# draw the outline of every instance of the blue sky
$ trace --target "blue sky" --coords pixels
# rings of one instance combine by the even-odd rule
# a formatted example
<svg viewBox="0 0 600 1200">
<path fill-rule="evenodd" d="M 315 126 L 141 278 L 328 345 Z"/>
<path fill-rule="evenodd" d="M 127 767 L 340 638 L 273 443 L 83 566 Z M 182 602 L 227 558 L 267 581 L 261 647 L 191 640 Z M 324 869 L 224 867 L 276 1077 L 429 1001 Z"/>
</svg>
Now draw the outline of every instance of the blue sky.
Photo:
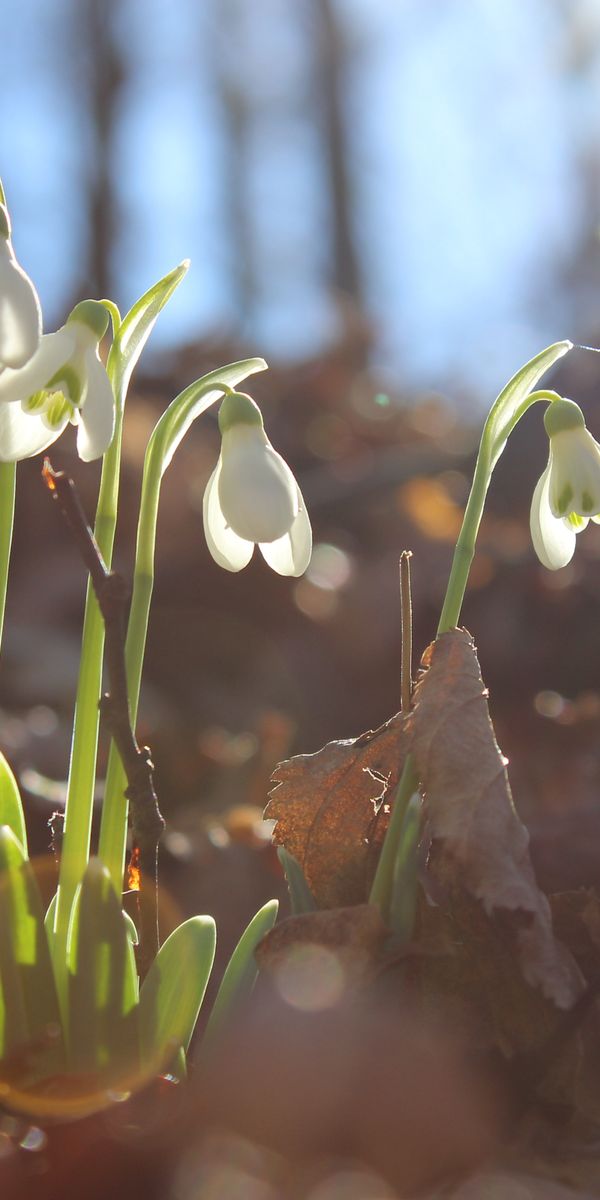
<svg viewBox="0 0 600 1200">
<path fill-rule="evenodd" d="M 488 391 L 544 344 L 565 336 L 588 340 L 600 322 L 594 276 L 583 299 L 572 263 L 597 216 L 582 165 L 600 160 L 600 23 L 590 0 L 573 0 L 568 20 L 563 6 L 548 0 L 337 0 L 336 6 L 349 55 L 345 80 L 348 157 L 353 199 L 352 220 L 367 311 L 375 333 L 374 361 L 384 375 L 410 386 Z M 121 101 L 113 153 L 121 226 L 113 251 L 114 298 L 123 306 L 183 257 L 192 257 L 192 271 L 156 331 L 159 346 L 235 328 L 254 352 L 288 361 L 315 354 L 336 335 L 338 309 L 329 284 L 332 221 L 314 81 L 316 29 L 309 0 L 225 0 L 118 0 L 118 36 L 131 71 Z M 5 102 L 0 113 L 0 165 L 13 215 L 16 251 L 38 285 L 49 329 L 61 320 L 84 265 L 87 230 L 81 191 L 94 168 L 91 132 L 82 98 L 92 49 L 80 42 L 77 0 L 8 0 L 0 56 Z M 243 164 L 237 164 L 243 196 L 228 195 L 228 145 L 215 82 L 220 78 L 247 102 L 253 119 Z M 251 311 L 240 311 L 235 248 L 230 242 L 228 216 L 232 200 L 244 208 L 249 262 L 255 285 Z M 584 64 L 576 57 L 583 40 L 587 49 Z"/>
</svg>

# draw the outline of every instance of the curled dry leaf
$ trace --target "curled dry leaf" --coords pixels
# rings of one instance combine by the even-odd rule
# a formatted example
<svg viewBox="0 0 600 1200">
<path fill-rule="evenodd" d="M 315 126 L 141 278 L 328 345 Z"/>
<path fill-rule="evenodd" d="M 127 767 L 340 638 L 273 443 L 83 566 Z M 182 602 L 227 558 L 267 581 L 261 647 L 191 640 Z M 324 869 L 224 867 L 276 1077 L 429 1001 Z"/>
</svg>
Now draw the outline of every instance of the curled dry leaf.
<svg viewBox="0 0 600 1200">
<path fill-rule="evenodd" d="M 441 636 L 424 655 L 425 671 L 417 684 L 410 721 L 411 745 L 426 796 L 431 835 L 436 846 L 435 863 L 436 878 L 448 892 L 466 892 L 481 904 L 487 915 L 502 919 L 503 933 L 516 948 L 522 975 L 530 986 L 538 989 L 559 1008 L 569 1009 L 583 988 L 582 976 L 570 952 L 554 937 L 549 902 L 537 885 L 529 855 L 528 834 L 514 808 L 504 760 L 499 750 L 489 715 L 487 699 L 472 638 L 465 630 L 453 630 Z"/>
<path fill-rule="evenodd" d="M 386 800 L 397 785 L 406 752 L 405 720 L 399 713 L 376 730 L 362 734 L 358 738 L 331 742 L 314 754 L 297 756 L 278 764 L 271 779 L 275 785 L 264 816 L 275 821 L 274 839 L 298 860 L 319 909 L 363 903 L 367 899 L 388 819 Z"/>
</svg>

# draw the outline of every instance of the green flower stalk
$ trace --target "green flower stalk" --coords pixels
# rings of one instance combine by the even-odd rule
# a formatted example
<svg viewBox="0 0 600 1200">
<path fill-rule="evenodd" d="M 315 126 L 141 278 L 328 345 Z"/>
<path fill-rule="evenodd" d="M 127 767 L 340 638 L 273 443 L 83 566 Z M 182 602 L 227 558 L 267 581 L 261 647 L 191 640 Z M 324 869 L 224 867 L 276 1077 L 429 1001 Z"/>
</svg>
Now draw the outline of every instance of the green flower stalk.
<svg viewBox="0 0 600 1200">
<path fill-rule="evenodd" d="M 472 484 L 454 554 L 448 583 L 437 632 L 437 637 L 458 625 L 486 498 L 493 471 L 511 433 L 521 418 L 533 403 L 540 401 L 555 403 L 562 399 L 553 391 L 533 390 L 544 373 L 573 347 L 567 340 L 551 345 L 524 366 L 509 382 L 493 404 L 484 425 Z M 405 833 L 412 830 L 406 819 L 410 801 L 419 788 L 413 757 L 408 754 L 393 804 L 388 830 L 384 842 L 370 896 L 370 902 L 378 906 L 384 919 L 393 925 L 394 921 L 390 909 L 398 871 L 405 860 L 403 841 Z"/>
<path fill-rule="evenodd" d="M 136 722 L 151 600 L 154 581 L 154 564 L 159 501 L 163 476 L 176 450 L 192 423 L 214 403 L 250 374 L 265 369 L 266 365 L 262 359 L 255 358 L 232 364 L 209 374 L 192 384 L 175 399 L 159 420 L 150 438 L 145 457 L 138 527 L 132 600 L 126 642 L 126 658 L 129 698 L 132 723 Z M 110 750 L 100 833 L 99 854 L 109 871 L 116 891 L 120 894 L 123 886 L 128 814 L 125 774 L 114 744 Z"/>
</svg>

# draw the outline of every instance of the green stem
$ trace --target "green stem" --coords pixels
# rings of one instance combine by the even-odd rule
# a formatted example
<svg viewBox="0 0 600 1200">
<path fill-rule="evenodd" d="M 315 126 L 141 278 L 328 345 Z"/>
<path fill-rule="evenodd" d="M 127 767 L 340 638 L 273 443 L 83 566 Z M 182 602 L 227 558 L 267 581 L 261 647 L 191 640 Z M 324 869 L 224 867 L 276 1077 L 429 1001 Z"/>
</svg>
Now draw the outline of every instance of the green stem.
<svg viewBox="0 0 600 1200">
<path fill-rule="evenodd" d="M 494 468 L 510 434 L 529 407 L 537 401 L 553 401 L 559 398 L 554 391 L 540 390 L 528 394 L 503 427 L 498 432 L 495 427 L 495 406 L 491 411 L 484 426 L 471 488 L 461 528 L 456 545 L 450 574 L 437 632 L 437 637 L 458 625 L 462 606 L 488 490 Z"/>
<path fill-rule="evenodd" d="M 59 990 L 63 998 L 66 981 L 66 952 L 70 915 L 75 892 L 87 865 L 90 844 L 99 728 L 99 702 L 101 694 L 104 641 L 104 624 L 90 580 L 88 582 L 86 597 L 80 668 L 77 690 L 60 868 L 53 952 Z M 115 389 L 117 394 L 115 435 L 103 463 L 94 533 L 104 561 L 110 568 L 116 525 L 119 484 L 124 396 L 121 387 Z"/>
<path fill-rule="evenodd" d="M 457 626 L 459 620 L 489 485 L 494 468 L 514 427 L 532 404 L 539 401 L 551 402 L 559 398 L 554 391 L 540 390 L 530 393 L 509 409 L 505 421 L 503 406 L 506 388 L 491 409 L 483 429 L 473 480 L 453 558 L 451 570 L 437 632 L 437 636 Z M 420 788 L 413 756 L 408 754 L 393 804 L 389 825 L 383 845 L 370 896 L 370 903 L 378 905 L 384 920 L 388 920 L 397 858 L 400 851 L 406 811 L 412 795 Z"/>
<path fill-rule="evenodd" d="M 0 646 L 2 641 L 7 590 L 14 520 L 16 485 L 16 463 L 0 463 Z"/>
<path fill-rule="evenodd" d="M 214 372 L 186 388 L 171 404 L 161 417 L 150 438 L 145 457 L 138 525 L 132 599 L 125 647 L 128 687 L 132 725 L 136 724 L 150 607 L 154 581 L 154 568 L 157 522 L 162 479 L 176 449 L 193 421 L 236 383 L 264 365 L 260 359 L 234 364 Z M 110 749 L 100 831 L 99 856 L 108 869 L 118 894 L 122 892 L 127 838 L 128 802 L 125 794 L 126 778 L 114 742 Z"/>
<path fill-rule="evenodd" d="M 153 433 L 145 456 L 137 534 L 133 587 L 125 650 L 131 721 L 134 729 L 136 725 L 154 576 L 156 534 L 162 477 L 170 459 L 166 453 L 166 447 L 186 429 L 187 408 L 182 412 L 166 410 Z M 119 754 L 113 741 L 109 754 L 98 851 L 100 859 L 108 869 L 118 894 L 122 892 L 126 852 L 128 815 L 127 782 Z M 214 394 L 214 387 L 205 390 Z M 195 395 L 194 406 L 199 401 Z M 221 385 L 220 394 L 226 389 Z"/>
<path fill-rule="evenodd" d="M 405 816 L 410 799 L 418 791 L 419 783 L 415 767 L 413 755 L 409 754 L 406 759 L 401 777 L 396 792 L 391 812 L 390 820 L 380 856 L 369 899 L 369 903 L 379 907 L 383 920 L 387 921 L 392 893 L 396 861 Z"/>
</svg>

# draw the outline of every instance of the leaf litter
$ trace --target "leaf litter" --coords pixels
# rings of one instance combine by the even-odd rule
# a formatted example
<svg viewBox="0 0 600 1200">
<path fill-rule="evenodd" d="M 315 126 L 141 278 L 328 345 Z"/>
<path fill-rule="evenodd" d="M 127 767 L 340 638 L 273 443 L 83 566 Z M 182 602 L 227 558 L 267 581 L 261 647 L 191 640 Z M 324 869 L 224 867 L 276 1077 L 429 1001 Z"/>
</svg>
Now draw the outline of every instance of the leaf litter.
<svg viewBox="0 0 600 1200">
<path fill-rule="evenodd" d="M 372 733 L 330 743 L 315 754 L 298 756 L 277 766 L 266 816 L 276 821 L 274 837 L 300 863 L 320 912 L 284 922 L 279 942 L 265 943 L 264 964 L 276 961 L 281 950 L 310 940 L 333 947 L 367 936 L 369 976 L 388 971 L 390 983 L 419 1003 L 421 1013 L 444 1011 L 447 1020 L 470 1031 L 474 1051 L 498 1054 L 508 1066 L 515 1095 L 507 1141 L 498 1158 L 507 1196 L 574 1196 L 571 1186 L 600 1195 L 600 1018 L 595 994 L 600 988 L 600 901 L 592 889 L 547 898 L 537 884 L 529 852 L 529 836 L 514 807 L 505 761 L 497 744 L 473 639 L 464 628 L 444 633 L 424 654 L 408 720 L 400 713 Z M 415 930 L 397 971 L 390 971 L 390 949 L 367 914 L 370 887 L 404 761 L 409 752 L 414 755 L 426 814 L 427 865 L 421 871 Z M 480 1194 L 474 1179 L 443 1194 L 460 1198 Z M 548 1135 L 548 1107 L 561 1113 L 561 1126 Z M 358 921 L 355 935 L 350 934 L 352 908 Z"/>
</svg>

